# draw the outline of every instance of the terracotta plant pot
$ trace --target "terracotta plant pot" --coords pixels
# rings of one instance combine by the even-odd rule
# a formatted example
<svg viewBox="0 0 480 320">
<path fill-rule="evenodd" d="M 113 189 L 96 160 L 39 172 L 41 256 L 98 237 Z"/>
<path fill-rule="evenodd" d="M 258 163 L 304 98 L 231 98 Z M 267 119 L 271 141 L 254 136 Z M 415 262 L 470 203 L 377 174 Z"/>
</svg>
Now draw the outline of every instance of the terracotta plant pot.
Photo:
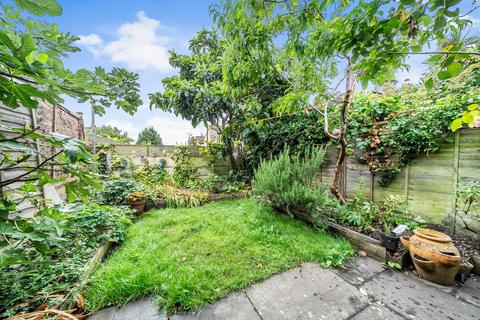
<svg viewBox="0 0 480 320">
<path fill-rule="evenodd" d="M 148 201 L 144 200 L 139 201 L 131 202 L 130 201 L 129 205 L 131 208 L 136 210 L 137 215 L 139 215 L 143 213 L 145 209 L 146 203 Z"/>
<path fill-rule="evenodd" d="M 458 249 L 453 245 L 449 236 L 443 233 L 429 229 L 418 229 L 414 231 L 414 236 L 409 238 L 404 236 L 401 237 L 402 244 L 409 252 L 417 272 L 425 279 L 443 285 L 451 285 L 454 281 L 455 277 L 458 272 L 460 267 L 461 259 Z"/>
</svg>

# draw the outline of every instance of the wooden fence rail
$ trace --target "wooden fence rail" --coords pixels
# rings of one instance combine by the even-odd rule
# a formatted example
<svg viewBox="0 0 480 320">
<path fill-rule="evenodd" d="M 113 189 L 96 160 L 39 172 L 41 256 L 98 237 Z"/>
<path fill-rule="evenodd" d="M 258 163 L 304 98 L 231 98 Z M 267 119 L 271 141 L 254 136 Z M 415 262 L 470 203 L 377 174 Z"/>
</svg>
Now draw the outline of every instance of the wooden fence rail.
<svg viewBox="0 0 480 320">
<path fill-rule="evenodd" d="M 460 215 L 462 215 L 462 207 L 455 196 L 458 188 L 469 181 L 480 181 L 480 129 L 463 129 L 452 135 L 453 143 L 441 142 L 439 151 L 432 154 L 420 156 L 410 161 L 388 186 L 383 187 L 378 183 L 379 177 L 370 172 L 367 164 L 361 164 L 353 157 L 348 158 L 344 169 L 341 188 L 347 197 L 351 197 L 359 187 L 364 190 L 364 197 L 378 203 L 390 194 L 400 195 L 405 197 L 410 210 L 430 223 L 442 226 L 453 234 L 462 234 L 472 236 L 473 234 L 465 230 Z M 321 171 L 321 180 L 326 183 L 330 183 L 334 169 L 337 151 L 333 148 L 328 150 L 325 163 Z M 480 224 L 468 217 L 463 216 L 469 225 L 480 229 Z"/>
</svg>

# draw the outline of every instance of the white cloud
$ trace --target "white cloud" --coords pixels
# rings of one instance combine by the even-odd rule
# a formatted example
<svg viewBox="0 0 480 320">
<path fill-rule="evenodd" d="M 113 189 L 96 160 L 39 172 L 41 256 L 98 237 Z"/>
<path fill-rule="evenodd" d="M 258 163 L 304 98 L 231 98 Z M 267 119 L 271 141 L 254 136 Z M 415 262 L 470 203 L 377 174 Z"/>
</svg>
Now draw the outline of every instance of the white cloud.
<svg viewBox="0 0 480 320">
<path fill-rule="evenodd" d="M 138 21 L 122 24 L 116 31 L 118 38 L 112 41 L 105 42 L 96 34 L 92 34 L 84 36 L 80 36 L 79 44 L 86 47 L 97 56 L 106 56 L 113 62 L 126 64 L 130 69 L 137 70 L 155 69 L 161 72 L 167 72 L 171 70 L 168 60 L 168 44 L 170 40 L 167 36 L 160 35 L 158 31 L 162 28 L 159 21 L 146 16 L 145 12 L 141 11 L 137 13 Z"/>
<path fill-rule="evenodd" d="M 102 44 L 103 42 L 100 36 L 96 34 L 92 33 L 92 34 L 82 36 L 79 36 L 80 40 L 78 40 L 78 43 L 81 45 L 87 46 L 88 47 L 93 46 L 97 46 Z"/>
<path fill-rule="evenodd" d="M 480 23 L 480 19 L 474 17 L 470 15 L 468 15 L 463 18 L 470 20 L 471 20 L 473 25 L 476 26 L 474 25 L 479 25 Z"/>
<path fill-rule="evenodd" d="M 159 133 L 162 138 L 163 143 L 167 145 L 171 145 L 180 144 L 184 145 L 187 141 L 190 134 L 196 135 L 205 134 L 206 131 L 204 127 L 200 125 L 196 128 L 193 128 L 190 123 L 191 122 L 178 118 L 173 118 L 162 116 L 156 116 L 146 120 L 145 125 L 146 127 L 153 126 Z"/>
</svg>

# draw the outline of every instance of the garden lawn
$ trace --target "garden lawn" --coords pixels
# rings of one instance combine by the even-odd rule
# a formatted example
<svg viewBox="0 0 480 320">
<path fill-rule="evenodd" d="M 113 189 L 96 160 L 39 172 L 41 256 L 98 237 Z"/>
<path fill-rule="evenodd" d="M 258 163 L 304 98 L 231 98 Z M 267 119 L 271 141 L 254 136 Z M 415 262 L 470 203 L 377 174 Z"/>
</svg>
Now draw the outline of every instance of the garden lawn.
<svg viewBox="0 0 480 320">
<path fill-rule="evenodd" d="M 301 222 L 279 214 L 248 199 L 217 202 L 200 207 L 187 209 L 167 209 L 151 211 L 145 215 L 135 224 L 128 229 L 125 243 L 106 260 L 96 271 L 84 295 L 88 309 L 94 311 L 113 304 L 121 304 L 146 295 L 153 294 L 158 297 L 159 308 L 166 308 L 169 312 L 194 309 L 220 298 L 235 290 L 243 288 L 306 261 L 315 262 L 327 267 L 341 265 L 353 252 L 351 245 L 345 240 L 331 236 L 322 231 L 313 229 Z"/>
</svg>

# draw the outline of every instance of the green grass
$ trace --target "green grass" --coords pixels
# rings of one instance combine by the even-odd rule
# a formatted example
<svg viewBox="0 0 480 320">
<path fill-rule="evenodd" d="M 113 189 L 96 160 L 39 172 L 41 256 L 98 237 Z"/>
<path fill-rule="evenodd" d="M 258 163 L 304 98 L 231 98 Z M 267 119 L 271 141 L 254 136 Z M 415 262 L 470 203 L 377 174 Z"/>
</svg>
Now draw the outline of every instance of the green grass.
<svg viewBox="0 0 480 320">
<path fill-rule="evenodd" d="M 160 307 L 171 311 L 195 309 L 206 303 L 214 301 L 233 291 L 243 288 L 277 273 L 307 261 L 316 262 L 324 266 L 340 266 L 353 252 L 350 243 L 309 227 L 303 223 L 278 214 L 248 199 L 225 201 L 190 209 L 168 209 L 151 211 L 129 229 L 124 244 L 116 251 L 96 270 L 90 283 L 84 294 L 88 308 L 93 311 L 114 304 L 121 304 L 152 293 L 158 297 Z"/>
</svg>

